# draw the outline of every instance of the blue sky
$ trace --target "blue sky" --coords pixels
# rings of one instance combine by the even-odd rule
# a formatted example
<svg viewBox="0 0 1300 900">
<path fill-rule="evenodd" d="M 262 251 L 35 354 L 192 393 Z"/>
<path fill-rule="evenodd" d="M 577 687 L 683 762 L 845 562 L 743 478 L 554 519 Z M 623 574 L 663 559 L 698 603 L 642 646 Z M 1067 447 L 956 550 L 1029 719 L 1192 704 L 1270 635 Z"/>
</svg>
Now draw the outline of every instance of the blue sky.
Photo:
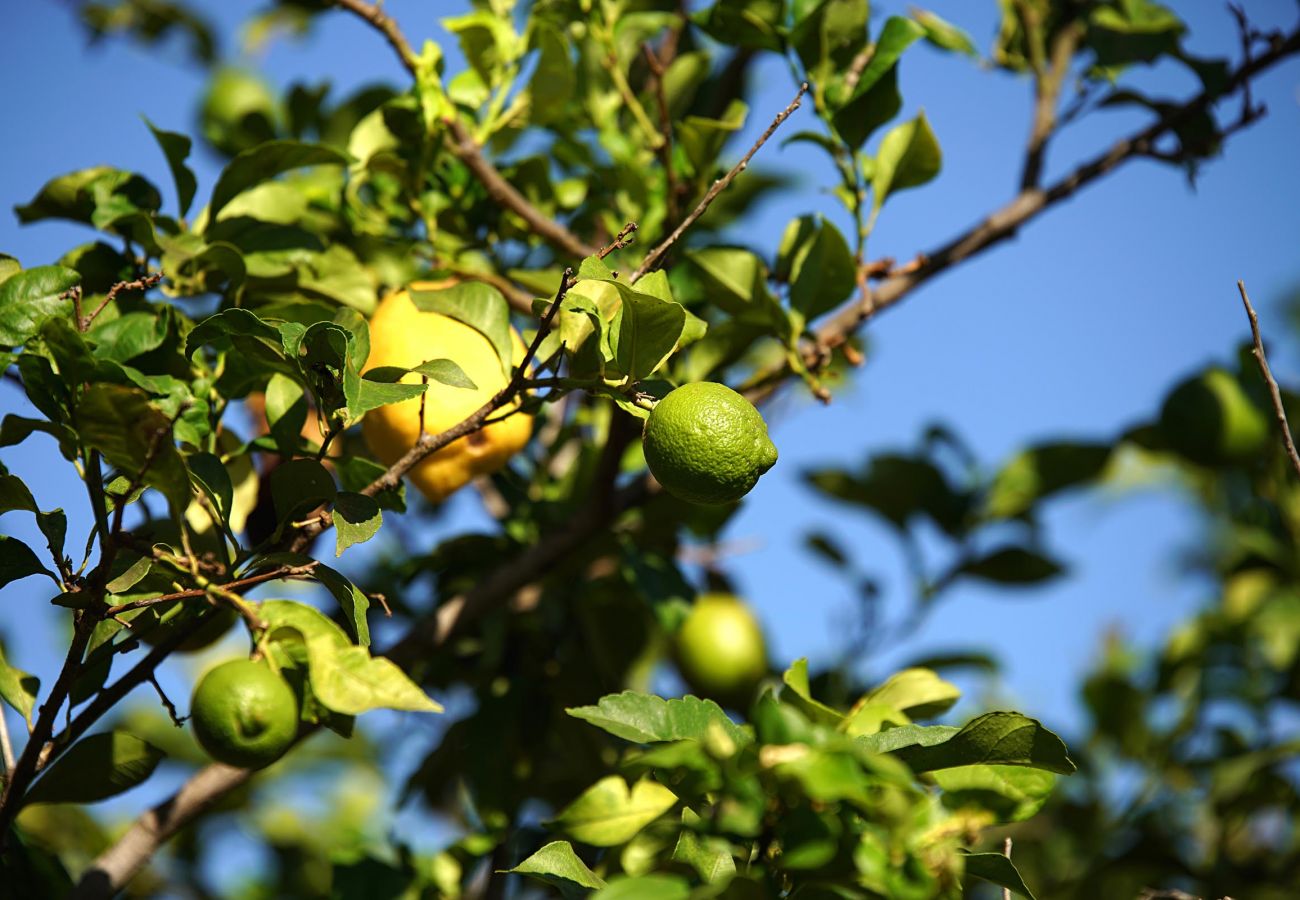
<svg viewBox="0 0 1300 900">
<path fill-rule="evenodd" d="M 727 533 L 728 540 L 759 548 L 732 560 L 737 581 L 763 617 L 777 662 L 827 654 L 840 647 L 837 624 L 853 605 L 852 589 L 801 549 L 802 534 L 819 529 L 843 536 L 861 568 L 877 576 L 895 610 L 907 585 L 897 544 L 885 526 L 812 497 L 799 478 L 807 467 L 838 463 L 855 467 L 866 453 L 914 445 L 929 422 L 946 422 L 991 466 L 1027 442 L 1065 436 L 1104 438 L 1151 413 L 1174 380 L 1213 360 L 1227 361 L 1247 332 L 1234 281 L 1245 278 L 1268 331 L 1283 328 L 1279 301 L 1300 276 L 1300 65 L 1293 61 L 1266 74 L 1255 92 L 1271 111 L 1264 121 L 1232 140 L 1225 157 L 1206 164 L 1194 192 L 1178 171 L 1152 162 L 1135 162 L 1035 221 L 1013 240 L 933 281 L 871 325 L 869 363 L 828 408 L 801 397 L 783 401 L 769 415 L 781 456 Z M 1190 508 L 1170 490 L 1150 490 L 1123 496 L 1079 495 L 1054 502 L 1047 517 L 1049 545 L 1072 566 L 1072 576 L 1044 589 L 1007 594 L 970 584 L 957 587 L 913 641 L 868 664 L 873 673 L 933 649 L 974 648 L 993 651 L 1006 665 L 1001 696 L 1066 732 L 1079 721 L 1075 689 L 1109 629 L 1152 642 L 1205 596 L 1206 586 L 1180 574 L 1174 555 L 1203 538 Z M 170 193 L 170 177 L 140 115 L 164 128 L 191 132 L 202 79 L 175 48 L 149 49 L 115 41 L 89 49 L 67 3 L 24 3 L 8 12 L 0 37 L 6 135 L 0 149 L 0 248 L 28 265 L 48 263 L 89 233 L 71 226 L 44 224 L 20 229 L 8 209 L 31 198 L 48 177 L 99 163 L 137 169 Z M 910 53 L 901 71 L 906 116 L 924 109 L 944 149 L 944 170 L 933 184 L 891 199 L 872 238 L 871 255 L 905 257 L 939 244 L 1012 197 L 1028 122 L 1028 83 L 925 48 Z M 280 84 L 331 78 L 338 96 L 362 83 L 403 76 L 383 41 L 344 15 L 330 15 L 305 44 L 282 38 L 248 62 Z M 821 151 L 772 142 L 755 164 L 801 172 L 797 188 L 757 210 L 743 237 L 764 250 L 774 248 L 788 219 L 813 209 L 836 215 Z M 52 682 L 62 636 L 36 578 L 6 587 L 3 635 L 12 662 Z M 68 509 L 73 537 L 89 530 L 81 485 L 52 463 L 53 446 L 36 440 L 6 452 L 5 463 L 29 479 L 40 503 Z M 1086 118 L 1052 145 L 1047 170 L 1049 180 L 1144 121 L 1136 112 L 1105 112 Z M 1237 47 L 1231 17 L 1218 3 L 1187 4 L 1194 52 L 1223 54 Z M 733 155 L 789 100 L 794 88 L 783 64 L 762 65 L 750 119 Z M 930 5 L 988 46 L 995 26 L 994 4 L 952 2 Z M 390 0 L 387 7 L 413 38 L 447 39 L 428 3 Z M 232 29 L 258 3 L 234 0 L 210 4 L 225 33 L 227 55 L 240 60 Z M 1195 87 L 1182 73 L 1159 70 L 1139 74 L 1151 92 L 1182 96 Z M 1294 3 L 1246 2 L 1247 11 L 1259 25 L 1290 26 Z M 198 147 L 199 202 L 215 181 L 218 163 Z M 1277 348 L 1273 365 L 1280 380 L 1295 379 L 1298 359 L 1290 347 Z M 482 519 L 469 494 L 456 499 L 451 525 Z M 0 412 L 32 412 L 10 385 L 0 386 Z M 12 513 L 2 521 L 7 532 L 33 540 L 29 522 Z M 784 127 L 787 135 L 814 124 L 806 108 Z M 169 663 L 168 684 L 184 684 L 184 663 Z M 140 791 L 141 802 L 161 796 L 154 785 Z"/>
</svg>

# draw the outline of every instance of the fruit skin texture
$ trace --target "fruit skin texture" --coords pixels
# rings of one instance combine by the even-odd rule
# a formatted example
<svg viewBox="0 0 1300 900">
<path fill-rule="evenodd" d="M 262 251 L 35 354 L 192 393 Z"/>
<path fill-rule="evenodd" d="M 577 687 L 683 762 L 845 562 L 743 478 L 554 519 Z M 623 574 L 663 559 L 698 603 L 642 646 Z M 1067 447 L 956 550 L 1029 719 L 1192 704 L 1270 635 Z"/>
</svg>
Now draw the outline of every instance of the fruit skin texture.
<svg viewBox="0 0 1300 900">
<path fill-rule="evenodd" d="M 475 389 L 451 387 L 432 380 L 425 395 L 425 431 L 434 435 L 456 425 L 473 413 L 508 383 L 492 344 L 480 332 L 450 317 L 417 309 L 406 290 L 383 299 L 370 320 L 370 355 L 366 369 L 384 366 L 414 367 L 434 358 L 452 359 L 476 385 Z M 497 471 L 525 446 L 531 434 L 532 417 L 517 413 L 454 442 L 422 460 L 409 474 L 410 482 L 429 500 L 438 504 L 475 477 Z M 363 435 L 373 454 L 386 465 L 392 465 L 414 446 L 420 434 L 419 397 L 368 411 L 362 422 Z M 512 330 L 516 365 L 526 351 L 518 335 Z M 446 288 L 449 283 L 413 283 L 415 290 Z M 402 381 L 419 384 L 420 375 L 407 374 Z"/>
<path fill-rule="evenodd" d="M 752 699 L 761 680 L 768 672 L 767 651 L 761 626 L 749 607 L 742 600 L 727 594 L 708 593 L 698 597 L 692 610 L 674 637 L 674 655 L 677 666 L 692 692 L 733 708 L 745 708 Z"/>
<path fill-rule="evenodd" d="M 262 768 L 279 759 L 292 743 L 297 733 L 299 716 L 295 697 L 289 685 L 266 665 L 246 659 L 235 659 L 219 665 L 207 673 L 197 685 L 191 703 L 191 720 L 196 738 L 205 751 L 215 760 L 236 767 L 254 769 Z"/>
<path fill-rule="evenodd" d="M 1170 446 L 1181 455 L 1194 462 L 1209 466 L 1244 462 L 1260 453 L 1268 440 L 1269 424 L 1265 415 L 1250 399 L 1232 373 L 1214 367 L 1181 383 L 1166 398 L 1161 411 L 1160 426 Z"/>
<path fill-rule="evenodd" d="M 768 436 L 766 424 L 757 409 L 736 391 L 718 383 L 700 382 L 678 387 L 657 403 L 646 422 L 643 444 L 646 461 L 652 474 L 671 495 L 696 504 L 715 505 L 735 502 L 751 490 L 759 478 L 777 462 L 777 449 Z"/>
</svg>

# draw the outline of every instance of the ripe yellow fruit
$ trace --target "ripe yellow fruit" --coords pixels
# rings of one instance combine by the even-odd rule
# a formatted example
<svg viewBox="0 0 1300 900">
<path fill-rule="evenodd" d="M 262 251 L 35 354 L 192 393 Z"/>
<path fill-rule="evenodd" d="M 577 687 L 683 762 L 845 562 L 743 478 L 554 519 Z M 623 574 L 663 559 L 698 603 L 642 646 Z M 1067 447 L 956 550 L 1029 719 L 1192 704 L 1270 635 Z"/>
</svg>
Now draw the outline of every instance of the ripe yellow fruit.
<svg viewBox="0 0 1300 900">
<path fill-rule="evenodd" d="M 744 709 L 753 698 L 759 684 L 768 671 L 766 644 L 761 626 L 751 610 L 743 601 L 731 595 L 710 593 L 699 596 L 693 608 L 675 636 L 674 655 L 679 670 L 693 692 L 700 696 L 715 700 L 725 706 Z"/>
<path fill-rule="evenodd" d="M 381 302 L 370 320 L 370 355 L 366 369 L 388 366 L 412 368 L 432 359 L 446 358 L 456 362 L 476 388 L 458 388 L 431 381 L 425 396 L 425 431 L 435 435 L 465 420 L 506 385 L 508 378 L 490 341 L 475 329 L 449 317 L 417 308 L 406 291 L 396 292 Z M 526 445 L 531 433 L 532 417 L 524 414 L 515 414 L 454 442 L 425 458 L 409 474 L 411 482 L 430 502 L 441 502 L 475 477 L 499 470 Z M 371 410 L 363 418 L 362 431 L 368 445 L 379 461 L 391 466 L 414 446 L 420 435 L 420 401 L 419 397 Z M 521 361 L 526 349 L 513 329 L 514 363 Z M 413 283 L 415 290 L 430 290 L 450 286 L 445 283 Z M 420 383 L 420 375 L 408 373 L 403 382 Z"/>
</svg>

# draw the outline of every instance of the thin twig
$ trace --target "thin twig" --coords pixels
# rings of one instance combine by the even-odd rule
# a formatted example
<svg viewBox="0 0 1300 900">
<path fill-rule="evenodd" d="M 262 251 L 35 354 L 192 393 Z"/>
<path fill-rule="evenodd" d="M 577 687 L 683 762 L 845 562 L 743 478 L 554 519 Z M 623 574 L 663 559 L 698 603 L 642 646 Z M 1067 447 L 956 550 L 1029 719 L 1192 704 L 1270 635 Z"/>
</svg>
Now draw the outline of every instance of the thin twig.
<svg viewBox="0 0 1300 900">
<path fill-rule="evenodd" d="M 634 242 L 633 236 L 639 226 L 634 222 L 629 222 L 619 231 L 614 240 L 597 251 L 595 255 L 602 260 L 614 252 L 623 249 Z"/>
<path fill-rule="evenodd" d="M 128 290 L 146 290 L 155 286 L 161 282 L 163 278 L 162 273 L 151 273 L 133 281 L 119 282 L 113 285 L 97 308 L 83 318 L 78 310 L 78 326 L 81 331 L 86 331 L 102 311 L 122 292 Z"/>
<path fill-rule="evenodd" d="M 1243 280 L 1238 280 L 1237 284 L 1242 301 L 1249 319 L 1254 344 L 1252 352 L 1264 380 L 1269 390 L 1276 423 L 1281 434 L 1284 446 L 1293 468 L 1300 478 L 1300 454 L 1298 454 L 1287 418 L 1279 386 L 1271 372 L 1265 353 L 1260 329 L 1256 312 L 1249 298 Z"/>
<path fill-rule="evenodd" d="M 1076 22 L 1062 29 L 1053 39 L 1050 60 L 1045 61 L 1043 70 L 1035 73 L 1035 94 L 1033 119 L 1020 182 L 1021 190 L 1036 188 L 1040 184 L 1043 169 L 1047 144 L 1057 127 L 1057 107 L 1060 94 L 1083 32 L 1082 24 Z"/>
<path fill-rule="evenodd" d="M 155 672 L 151 671 L 148 675 L 148 680 L 154 688 L 174 725 L 179 728 L 182 727 L 184 722 L 188 717 L 180 716 L 175 706 L 165 692 L 158 680 Z"/>
<path fill-rule="evenodd" d="M 216 586 L 221 590 L 227 592 L 237 592 L 268 581 L 297 578 L 309 575 L 318 563 L 313 561 L 298 566 L 284 566 L 262 573 L 238 579 Z M 109 607 L 103 611 L 106 617 L 116 616 L 128 611 L 206 596 L 213 587 L 190 589 L 143 599 Z"/>
<path fill-rule="evenodd" d="M 629 281 L 634 282 L 657 267 L 662 258 L 690 227 L 704 214 L 715 199 L 742 172 L 747 168 L 752 158 L 787 118 L 800 107 L 802 99 L 808 88 L 806 81 L 800 87 L 794 99 L 777 115 L 769 126 L 737 164 L 721 178 L 715 181 L 697 205 L 666 239 L 649 252 Z"/>
</svg>

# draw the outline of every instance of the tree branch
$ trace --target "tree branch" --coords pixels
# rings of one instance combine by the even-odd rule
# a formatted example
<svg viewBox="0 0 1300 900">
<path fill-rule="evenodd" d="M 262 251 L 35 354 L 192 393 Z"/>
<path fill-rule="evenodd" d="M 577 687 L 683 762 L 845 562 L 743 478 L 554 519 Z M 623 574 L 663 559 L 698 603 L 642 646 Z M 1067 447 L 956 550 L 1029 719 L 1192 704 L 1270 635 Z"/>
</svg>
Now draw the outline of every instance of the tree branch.
<svg viewBox="0 0 1300 900">
<path fill-rule="evenodd" d="M 1284 447 L 1293 468 L 1300 478 L 1300 455 L 1297 451 L 1287 417 L 1279 386 L 1272 374 L 1266 358 L 1256 312 L 1250 301 L 1243 280 L 1238 280 L 1237 284 L 1242 301 L 1249 319 L 1254 344 L 1252 352 L 1264 380 L 1269 390 L 1276 423 L 1282 438 Z"/>
<path fill-rule="evenodd" d="M 1045 158 L 1046 146 L 1057 126 L 1057 106 L 1061 91 L 1084 28 L 1080 22 L 1074 22 L 1062 29 L 1053 42 L 1050 58 L 1045 69 L 1035 74 L 1035 98 L 1033 119 L 1020 184 L 1022 191 L 1039 187 Z"/>
</svg>

